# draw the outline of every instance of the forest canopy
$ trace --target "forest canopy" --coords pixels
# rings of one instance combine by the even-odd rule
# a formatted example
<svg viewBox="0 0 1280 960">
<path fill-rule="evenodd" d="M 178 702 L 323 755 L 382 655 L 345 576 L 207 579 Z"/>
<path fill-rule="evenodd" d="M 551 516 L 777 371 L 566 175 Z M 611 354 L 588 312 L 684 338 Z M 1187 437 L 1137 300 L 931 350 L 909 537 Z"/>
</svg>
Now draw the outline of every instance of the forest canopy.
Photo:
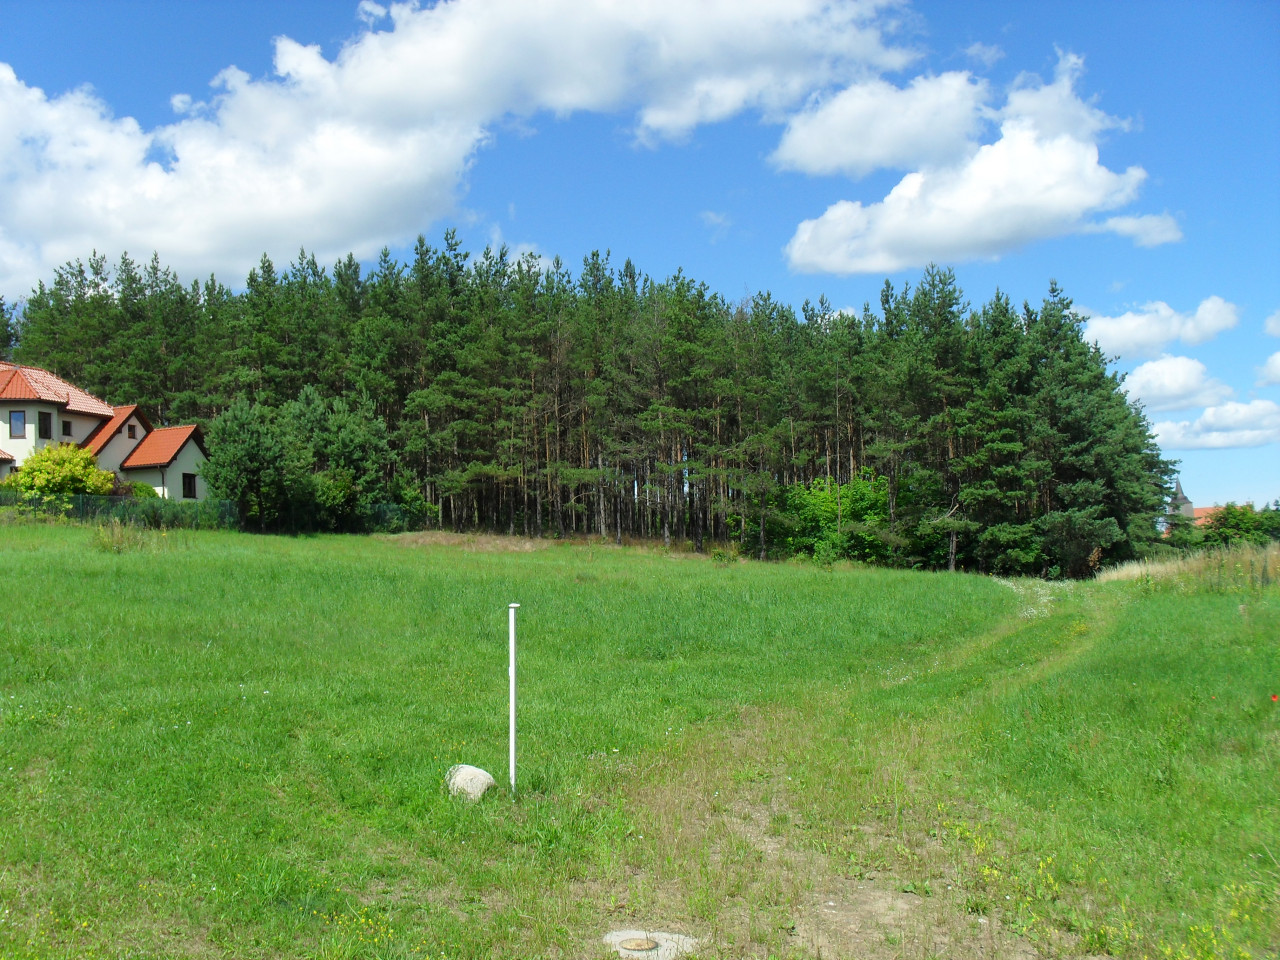
<svg viewBox="0 0 1280 960">
<path fill-rule="evenodd" d="M 195 420 L 207 426 L 212 454 L 205 476 L 220 495 L 237 501 L 246 524 L 263 529 L 359 529 L 377 503 L 396 502 L 428 523 L 533 535 L 585 534 L 737 546 L 755 556 L 813 555 L 912 566 L 1057 576 L 1084 576 L 1099 565 L 1139 555 L 1158 539 L 1172 468 L 1097 347 L 1086 342 L 1070 298 L 1052 282 L 1041 305 L 1016 307 L 999 290 L 981 307 L 970 306 L 950 270 L 929 267 L 916 285 L 883 286 L 878 311 L 838 312 L 823 298 L 796 311 L 765 293 L 734 303 L 681 273 L 660 281 L 592 252 L 576 276 L 562 264 L 490 249 L 472 258 L 449 231 L 438 249 L 420 237 L 410 263 L 398 263 L 386 250 L 368 275 L 350 254 L 327 271 L 305 250 L 282 272 L 265 255 L 237 293 L 215 280 L 186 285 L 155 257 L 143 266 L 124 256 L 112 268 L 101 255 L 68 263 L 5 319 L 0 347 L 22 363 L 42 366 L 115 404 L 137 402 L 156 424 Z"/>
</svg>

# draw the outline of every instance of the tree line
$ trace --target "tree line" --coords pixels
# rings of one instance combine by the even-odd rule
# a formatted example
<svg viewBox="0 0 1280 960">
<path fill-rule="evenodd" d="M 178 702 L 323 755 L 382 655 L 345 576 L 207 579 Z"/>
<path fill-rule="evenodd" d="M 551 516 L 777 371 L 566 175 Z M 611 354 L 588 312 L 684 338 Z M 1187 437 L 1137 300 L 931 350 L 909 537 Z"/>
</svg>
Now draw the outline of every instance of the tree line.
<svg viewBox="0 0 1280 960">
<path fill-rule="evenodd" d="M 155 424 L 197 421 L 209 427 L 211 485 L 239 504 L 249 527 L 358 529 L 375 503 L 396 502 L 426 524 L 540 536 L 586 535 L 728 545 L 760 558 L 800 552 L 910 566 L 1071 577 L 1141 553 L 1156 542 L 1172 475 L 1140 409 L 1130 404 L 1062 289 L 1052 282 L 1041 304 L 1016 306 L 999 290 L 982 306 L 970 306 L 950 270 L 930 266 L 915 285 L 883 285 L 878 311 L 836 312 L 824 298 L 797 311 L 764 292 L 734 303 L 680 272 L 661 281 L 593 252 L 578 271 L 498 248 L 470 257 L 451 230 L 437 249 L 420 236 L 409 263 L 384 253 L 367 274 L 352 255 L 325 269 L 305 250 L 283 271 L 264 256 L 239 293 L 211 278 L 186 285 L 155 256 L 145 265 L 124 256 L 112 267 L 101 254 L 68 263 L 38 285 L 3 331 L 14 359 L 51 370 L 114 403 L 138 402 Z"/>
</svg>

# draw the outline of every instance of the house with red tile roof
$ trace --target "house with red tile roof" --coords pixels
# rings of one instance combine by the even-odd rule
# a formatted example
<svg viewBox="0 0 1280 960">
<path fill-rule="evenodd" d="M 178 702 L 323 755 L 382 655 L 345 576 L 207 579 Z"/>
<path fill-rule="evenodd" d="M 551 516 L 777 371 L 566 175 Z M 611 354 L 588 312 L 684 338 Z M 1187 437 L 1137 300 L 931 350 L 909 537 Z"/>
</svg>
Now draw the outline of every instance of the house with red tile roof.
<svg viewBox="0 0 1280 960">
<path fill-rule="evenodd" d="M 204 480 L 200 475 L 200 468 L 208 457 L 200 428 L 196 424 L 153 429 L 133 448 L 120 465 L 122 475 L 135 482 L 142 481 L 153 487 L 163 497 L 174 499 L 203 499 L 207 494 Z"/>
<path fill-rule="evenodd" d="M 115 407 L 43 369 L 0 361 L 0 479 L 19 468 L 28 455 L 43 447 L 58 443 L 75 443 L 93 452 L 100 468 L 115 473 L 122 481 L 144 481 L 164 497 L 176 499 L 203 499 L 207 492 L 199 472 L 208 455 L 199 428 L 193 425 L 155 429 L 135 404 Z"/>
</svg>

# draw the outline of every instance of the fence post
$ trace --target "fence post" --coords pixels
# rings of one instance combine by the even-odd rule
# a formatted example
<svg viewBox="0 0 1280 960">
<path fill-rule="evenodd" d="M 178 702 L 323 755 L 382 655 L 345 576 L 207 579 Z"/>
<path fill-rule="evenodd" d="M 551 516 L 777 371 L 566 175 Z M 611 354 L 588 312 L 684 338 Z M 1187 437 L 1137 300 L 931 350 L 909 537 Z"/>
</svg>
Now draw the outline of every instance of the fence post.
<svg viewBox="0 0 1280 960">
<path fill-rule="evenodd" d="M 519 603 L 509 603 L 509 775 L 512 798 L 516 796 L 516 611 L 519 607 Z"/>
</svg>

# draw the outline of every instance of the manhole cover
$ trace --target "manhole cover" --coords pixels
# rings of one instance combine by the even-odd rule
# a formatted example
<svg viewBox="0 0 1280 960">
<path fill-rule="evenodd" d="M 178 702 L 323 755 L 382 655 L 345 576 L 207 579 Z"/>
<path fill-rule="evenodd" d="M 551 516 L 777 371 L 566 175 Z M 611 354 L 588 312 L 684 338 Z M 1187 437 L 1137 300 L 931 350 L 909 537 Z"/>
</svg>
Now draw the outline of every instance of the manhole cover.
<svg viewBox="0 0 1280 960">
<path fill-rule="evenodd" d="M 676 960 L 694 952 L 698 943 L 693 937 L 647 928 L 612 931 L 604 937 L 604 942 L 616 951 L 619 957 L 633 957 L 645 960 Z"/>
</svg>

